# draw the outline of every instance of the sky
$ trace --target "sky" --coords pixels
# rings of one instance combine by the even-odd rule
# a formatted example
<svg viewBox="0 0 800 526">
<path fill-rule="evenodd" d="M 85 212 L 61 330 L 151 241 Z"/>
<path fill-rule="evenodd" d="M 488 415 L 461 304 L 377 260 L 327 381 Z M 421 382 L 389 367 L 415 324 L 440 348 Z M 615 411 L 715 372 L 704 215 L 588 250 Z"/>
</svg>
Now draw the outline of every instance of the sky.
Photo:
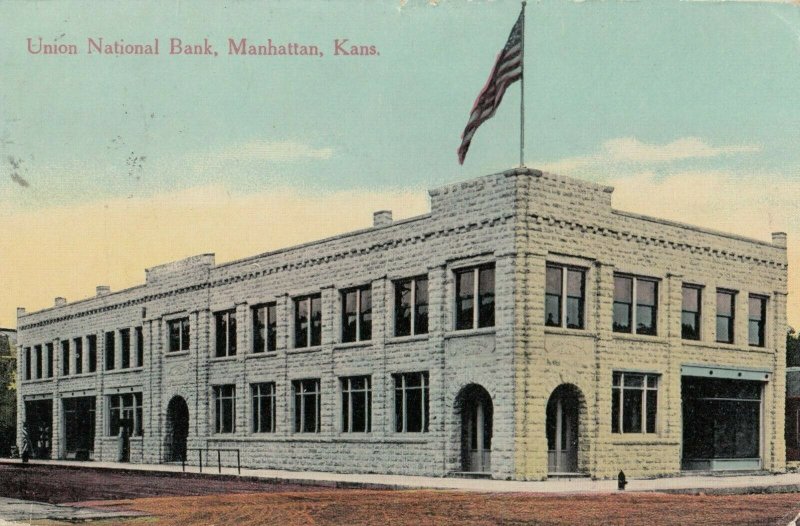
<svg viewBox="0 0 800 526">
<path fill-rule="evenodd" d="M 463 167 L 457 163 L 456 150 L 473 103 L 521 8 L 517 1 L 306 1 L 212 2 L 0 2 L 0 226 L 0 327 L 16 327 L 16 306 L 33 311 L 51 306 L 56 295 L 75 300 L 94 295 L 96 284 L 118 290 L 144 282 L 144 268 L 202 253 L 214 252 L 218 263 L 371 225 L 371 212 L 388 207 L 398 219 L 428 211 L 427 189 L 508 169 L 519 164 L 520 83 L 509 88 L 496 115 L 478 129 Z M 788 2 L 634 1 L 530 1 L 526 8 L 525 57 L 525 165 L 615 186 L 613 207 L 726 231 L 768 241 L 772 231 L 788 231 L 790 272 L 789 323 L 800 329 L 800 18 L 800 6 Z M 317 45 L 323 56 L 230 56 L 228 38 L 259 43 Z M 146 44 L 159 40 L 160 55 L 88 54 L 88 39 Z M 185 44 L 210 44 L 217 56 L 169 54 L 172 37 Z M 75 45 L 78 55 L 30 53 L 31 44 Z M 335 41 L 374 47 L 375 55 L 335 55 Z"/>
</svg>

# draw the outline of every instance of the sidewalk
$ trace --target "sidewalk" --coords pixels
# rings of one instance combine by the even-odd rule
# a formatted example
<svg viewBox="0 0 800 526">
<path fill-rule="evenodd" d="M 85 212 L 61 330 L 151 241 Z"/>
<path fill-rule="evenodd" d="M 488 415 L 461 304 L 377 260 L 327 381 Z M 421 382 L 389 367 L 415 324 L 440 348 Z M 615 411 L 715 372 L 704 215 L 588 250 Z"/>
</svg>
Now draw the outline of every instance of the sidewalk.
<svg viewBox="0 0 800 526">
<path fill-rule="evenodd" d="M 223 467 L 221 474 L 225 476 L 239 476 L 282 483 L 305 484 L 346 488 L 403 489 L 435 489 L 483 492 L 570 493 L 617 493 L 617 480 L 592 480 L 587 478 L 555 479 L 544 481 L 508 481 L 502 480 L 367 474 L 347 474 L 323 472 L 249 469 L 242 468 L 240 476 L 235 468 Z M 770 493 L 800 492 L 800 473 L 774 474 L 757 474 L 722 476 L 693 475 L 648 479 L 630 479 L 626 491 L 633 492 L 702 493 L 713 494 Z M 107 462 L 86 462 L 55 460 L 42 461 L 30 460 L 31 464 L 125 471 L 136 471 L 160 473 L 181 473 L 181 465 L 165 464 L 146 464 Z M 217 466 L 204 467 L 203 476 L 220 476 Z M 186 465 L 186 473 L 199 473 L 198 467 Z M 0 459 L 0 463 L 19 464 L 19 459 Z"/>
</svg>

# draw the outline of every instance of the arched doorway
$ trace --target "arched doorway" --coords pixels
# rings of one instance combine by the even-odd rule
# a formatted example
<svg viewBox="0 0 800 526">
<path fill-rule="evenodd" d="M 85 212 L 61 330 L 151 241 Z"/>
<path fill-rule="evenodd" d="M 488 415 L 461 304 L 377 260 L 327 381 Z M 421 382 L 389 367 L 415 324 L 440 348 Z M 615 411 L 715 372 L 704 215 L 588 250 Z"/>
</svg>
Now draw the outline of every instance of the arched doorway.
<svg viewBox="0 0 800 526">
<path fill-rule="evenodd" d="M 464 386 L 456 398 L 456 410 L 460 414 L 461 424 L 461 464 L 463 472 L 486 473 L 491 472 L 491 446 L 493 427 L 493 406 L 490 395 L 482 386 L 475 384 Z"/>
<path fill-rule="evenodd" d="M 168 404 L 166 422 L 165 445 L 165 462 L 186 460 L 187 446 L 187 440 L 189 428 L 189 411 L 186 401 L 180 396 L 174 396 Z"/>
<path fill-rule="evenodd" d="M 562 384 L 553 391 L 548 402 L 546 412 L 546 428 L 548 447 L 548 472 L 552 474 L 569 473 L 578 473 L 579 415 L 580 403 L 580 392 L 574 385 Z"/>
</svg>

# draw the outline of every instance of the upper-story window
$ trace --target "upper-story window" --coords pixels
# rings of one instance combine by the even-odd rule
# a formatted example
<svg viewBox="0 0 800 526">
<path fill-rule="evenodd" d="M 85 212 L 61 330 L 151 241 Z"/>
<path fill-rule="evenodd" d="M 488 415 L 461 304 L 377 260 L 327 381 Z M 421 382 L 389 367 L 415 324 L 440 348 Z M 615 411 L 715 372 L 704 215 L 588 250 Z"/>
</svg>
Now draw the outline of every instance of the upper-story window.
<svg viewBox="0 0 800 526">
<path fill-rule="evenodd" d="M 118 332 L 120 333 L 121 349 L 121 361 L 120 368 L 125 369 L 129 368 L 131 363 L 131 336 L 130 329 L 122 329 Z"/>
<path fill-rule="evenodd" d="M 494 326 L 495 320 L 495 265 L 487 265 L 479 267 L 455 271 L 456 291 L 456 330 L 471 329 Z"/>
<path fill-rule="evenodd" d="M 682 290 L 682 304 L 681 323 L 682 339 L 700 340 L 701 332 L 700 326 L 701 314 L 701 308 L 702 288 L 694 285 L 683 285 Z"/>
<path fill-rule="evenodd" d="M 554 265 L 547 265 L 546 270 L 545 315 L 545 325 L 555 327 L 564 327 L 578 329 L 584 329 L 585 277 L 585 272 L 580 269 Z"/>
<path fill-rule="evenodd" d="M 73 339 L 73 343 L 75 366 L 75 374 L 82 374 L 83 370 L 83 341 L 81 337 Z"/>
<path fill-rule="evenodd" d="M 295 347 L 300 348 L 317 346 L 321 344 L 321 323 L 322 319 L 321 306 L 321 295 L 318 294 L 294 299 L 295 309 Z"/>
<path fill-rule="evenodd" d="M 748 317 L 748 323 L 749 345 L 760 347 L 765 347 L 765 333 L 766 311 L 767 298 L 762 296 L 750 295 L 748 303 L 749 316 Z"/>
<path fill-rule="evenodd" d="M 237 352 L 237 334 L 236 313 L 235 309 L 231 309 L 224 311 L 215 313 L 215 333 L 216 337 L 215 356 L 218 357 L 235 356 Z"/>
<path fill-rule="evenodd" d="M 169 343 L 169 351 L 171 352 L 188 351 L 190 347 L 190 321 L 188 317 L 177 319 L 168 321 Z"/>
<path fill-rule="evenodd" d="M 655 335 L 657 331 L 657 294 L 658 284 L 656 280 L 631 276 L 615 275 L 614 280 L 613 331 L 618 332 L 651 335 Z"/>
<path fill-rule="evenodd" d="M 733 291 L 718 289 L 716 295 L 716 341 L 722 343 L 734 343 L 735 300 L 736 293 Z"/>
<path fill-rule="evenodd" d="M 401 280 L 395 283 L 395 324 L 394 331 L 395 336 L 406 336 L 428 333 L 428 280 L 425 276 Z"/>
<path fill-rule="evenodd" d="M 31 353 L 32 351 L 30 347 L 26 347 L 24 352 L 25 366 L 25 380 L 32 380 L 32 357 Z"/>
<path fill-rule="evenodd" d="M 88 352 L 88 364 L 89 372 L 95 372 L 97 365 L 97 336 L 93 334 L 87 336 Z"/>
<path fill-rule="evenodd" d="M 276 303 L 256 306 L 252 308 L 253 320 L 253 353 L 271 352 L 276 350 L 277 336 Z"/>
<path fill-rule="evenodd" d="M 366 341 L 371 339 L 372 318 L 371 285 L 365 286 L 341 292 L 342 310 L 342 342 Z"/>
<path fill-rule="evenodd" d="M 136 346 L 136 366 L 141 368 L 144 364 L 144 341 L 143 328 L 138 326 L 135 330 Z"/>
<path fill-rule="evenodd" d="M 35 349 L 36 373 L 36 378 L 40 379 L 44 377 L 43 370 L 43 364 L 42 345 L 37 345 L 33 348 Z"/>
<path fill-rule="evenodd" d="M 66 376 L 70 375 L 70 345 L 68 340 L 61 340 L 62 362 L 62 375 Z M 38 351 L 37 354 L 38 356 L 37 363 L 40 363 L 41 355 L 41 347 L 37 346 Z M 39 370 L 41 369 L 39 366 Z"/>
<path fill-rule="evenodd" d="M 109 331 L 105 333 L 105 370 L 111 370 L 115 369 L 115 331 Z"/>
<path fill-rule="evenodd" d="M 46 357 L 47 377 L 52 378 L 54 374 L 54 346 L 52 342 L 48 342 L 46 345 Z"/>
</svg>

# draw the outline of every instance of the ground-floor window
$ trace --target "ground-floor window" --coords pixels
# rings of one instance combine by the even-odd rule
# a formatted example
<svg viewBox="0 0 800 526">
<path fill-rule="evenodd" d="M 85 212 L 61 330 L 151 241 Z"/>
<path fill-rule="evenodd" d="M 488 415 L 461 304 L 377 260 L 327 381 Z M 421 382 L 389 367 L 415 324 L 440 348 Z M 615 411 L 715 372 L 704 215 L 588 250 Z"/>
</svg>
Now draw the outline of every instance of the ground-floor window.
<svg viewBox="0 0 800 526">
<path fill-rule="evenodd" d="M 255 433 L 274 433 L 276 428 L 276 387 L 274 382 L 260 383 L 252 385 L 253 408 L 252 421 L 252 431 Z"/>
<path fill-rule="evenodd" d="M 428 432 L 429 426 L 429 376 L 427 371 L 423 372 L 394 374 L 395 388 L 395 432 Z"/>
<path fill-rule="evenodd" d="M 760 457 L 760 431 L 762 382 L 754 381 L 684 377 L 682 381 L 683 435 L 683 460 L 718 459 L 734 460 L 739 459 L 755 459 Z"/>
<path fill-rule="evenodd" d="M 792 461 L 800 460 L 800 398 L 788 398 L 786 401 L 785 436 L 786 446 L 786 459 Z"/>
<path fill-rule="evenodd" d="M 23 425 L 23 434 L 30 449 L 30 453 L 33 458 L 42 458 L 46 459 L 51 457 L 52 448 L 53 414 L 53 403 L 51 399 L 41 400 L 26 401 L 24 405 L 25 409 L 25 419 Z"/>
<path fill-rule="evenodd" d="M 108 431 L 108 436 L 119 436 L 124 429 L 130 436 L 142 436 L 143 432 L 142 421 L 142 393 L 125 393 L 112 395 L 108 397 L 109 406 Z"/>
<path fill-rule="evenodd" d="M 321 406 L 320 379 L 306 379 L 304 380 L 298 380 L 293 382 L 294 399 L 294 431 L 297 433 L 316 433 L 320 432 L 320 418 Z"/>
<path fill-rule="evenodd" d="M 235 412 L 236 392 L 235 385 L 222 385 L 213 387 L 214 392 L 215 410 L 215 418 L 214 433 L 235 433 Z"/>
<path fill-rule="evenodd" d="M 626 372 L 613 372 L 611 422 L 612 433 L 656 433 L 656 428 L 658 397 L 658 375 Z"/>
<path fill-rule="evenodd" d="M 372 401 L 371 380 L 369 376 L 352 377 L 342 378 L 341 382 L 342 390 L 342 432 L 371 432 L 371 409 Z"/>
</svg>

